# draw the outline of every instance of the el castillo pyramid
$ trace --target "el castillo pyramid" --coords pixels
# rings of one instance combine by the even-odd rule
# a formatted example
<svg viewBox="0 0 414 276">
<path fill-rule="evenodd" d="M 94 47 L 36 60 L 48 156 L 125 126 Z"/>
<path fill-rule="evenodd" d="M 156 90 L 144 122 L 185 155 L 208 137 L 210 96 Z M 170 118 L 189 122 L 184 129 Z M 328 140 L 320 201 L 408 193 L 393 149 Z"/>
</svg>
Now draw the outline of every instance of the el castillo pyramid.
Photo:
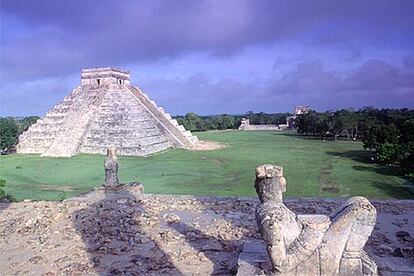
<svg viewBox="0 0 414 276">
<path fill-rule="evenodd" d="M 188 131 L 153 101 L 137 87 L 130 85 L 130 72 L 112 68 L 96 68 L 81 70 L 81 85 L 77 87 L 62 101 L 46 114 L 44 118 L 40 119 L 18 138 L 17 153 L 36 153 L 42 156 L 69 157 L 81 153 L 105 154 L 108 146 L 117 146 L 119 155 L 130 155 L 143 156 L 164 150 L 171 147 L 184 148 L 192 148 L 199 139 Z"/>
</svg>

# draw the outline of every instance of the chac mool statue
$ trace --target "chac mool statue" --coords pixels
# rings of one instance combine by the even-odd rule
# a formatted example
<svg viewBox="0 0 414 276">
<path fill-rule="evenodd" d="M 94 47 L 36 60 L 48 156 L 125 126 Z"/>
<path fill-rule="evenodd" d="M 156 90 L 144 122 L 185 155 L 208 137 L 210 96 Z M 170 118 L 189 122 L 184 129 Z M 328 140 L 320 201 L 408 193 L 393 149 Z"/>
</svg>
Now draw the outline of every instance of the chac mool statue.
<svg viewBox="0 0 414 276">
<path fill-rule="evenodd" d="M 283 167 L 271 165 L 264 165 L 257 168 L 255 186 L 260 202 L 256 209 L 256 219 L 260 233 L 265 243 L 268 254 L 271 262 L 274 275 L 376 275 L 377 266 L 363 250 L 364 246 L 373 230 L 376 220 L 376 209 L 368 200 L 362 197 L 354 197 L 349 199 L 335 212 L 329 216 L 321 215 L 297 215 L 286 207 L 283 203 L 282 193 L 286 191 L 286 181 L 283 175 Z"/>
</svg>

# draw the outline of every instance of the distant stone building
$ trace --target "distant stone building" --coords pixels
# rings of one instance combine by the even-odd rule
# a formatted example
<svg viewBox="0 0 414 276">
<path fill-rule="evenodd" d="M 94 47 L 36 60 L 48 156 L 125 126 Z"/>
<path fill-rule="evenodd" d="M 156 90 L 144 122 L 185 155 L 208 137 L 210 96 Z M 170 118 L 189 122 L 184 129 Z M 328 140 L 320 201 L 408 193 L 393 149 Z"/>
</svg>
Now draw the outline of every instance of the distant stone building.
<svg viewBox="0 0 414 276">
<path fill-rule="evenodd" d="M 81 153 L 105 154 L 108 147 L 113 146 L 117 147 L 119 155 L 132 155 L 143 156 L 173 147 L 182 148 L 192 148 L 199 139 L 194 136 L 168 114 L 137 87 L 131 85 L 129 72 L 113 68 L 96 68 L 81 70 L 81 85 L 77 87 L 66 97 L 43 117 L 30 127 L 27 131 L 20 135 L 17 149 L 17 153 L 37 153 L 43 156 L 54 156 L 69 157 Z"/>
<path fill-rule="evenodd" d="M 274 124 L 253 125 L 251 123 L 250 125 L 250 120 L 245 118 L 242 118 L 241 123 L 240 127 L 239 125 L 239 130 L 279 130 L 279 129 L 278 125 Z"/>
<path fill-rule="evenodd" d="M 286 123 L 286 127 L 294 127 L 295 125 L 295 123 L 294 123 L 297 116 L 302 114 L 306 114 L 310 111 L 310 107 L 308 106 L 296 106 L 295 109 L 294 115 L 292 116 L 287 117 Z"/>
</svg>

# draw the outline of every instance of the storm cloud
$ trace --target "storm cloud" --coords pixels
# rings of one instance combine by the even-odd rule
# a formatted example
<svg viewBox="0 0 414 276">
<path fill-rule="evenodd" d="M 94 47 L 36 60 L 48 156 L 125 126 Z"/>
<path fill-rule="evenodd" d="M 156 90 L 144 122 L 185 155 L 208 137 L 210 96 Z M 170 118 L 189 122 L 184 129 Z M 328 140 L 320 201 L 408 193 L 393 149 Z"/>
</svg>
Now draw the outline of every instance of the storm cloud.
<svg viewBox="0 0 414 276">
<path fill-rule="evenodd" d="M 414 29 L 414 3 L 410 1 L 179 1 L 109 1 L 75 0 L 69 1 L 39 0 L 35 1 L 3 0 L 1 4 L 1 115 L 43 114 L 77 84 L 80 69 L 88 67 L 113 66 L 131 70 L 133 83 L 144 87 L 148 93 L 174 114 L 181 114 L 192 111 L 204 114 L 225 113 L 242 113 L 249 110 L 273 112 L 290 111 L 296 104 L 309 104 L 318 109 L 371 105 L 382 107 L 413 107 Z"/>
</svg>

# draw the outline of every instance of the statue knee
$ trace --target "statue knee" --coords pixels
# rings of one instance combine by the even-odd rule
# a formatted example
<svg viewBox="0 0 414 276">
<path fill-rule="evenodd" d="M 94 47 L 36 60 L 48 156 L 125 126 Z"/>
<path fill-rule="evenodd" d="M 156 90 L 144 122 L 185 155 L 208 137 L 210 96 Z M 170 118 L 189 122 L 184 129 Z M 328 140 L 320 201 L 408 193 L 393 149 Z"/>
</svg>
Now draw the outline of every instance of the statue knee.
<svg viewBox="0 0 414 276">
<path fill-rule="evenodd" d="M 369 224 L 375 224 L 377 214 L 376 209 L 369 200 L 363 197 L 357 196 L 359 197 L 353 197 L 347 200 L 345 203 L 349 209 L 349 213 L 350 212 L 355 214 L 357 219 L 363 221 L 367 222 Z"/>
<path fill-rule="evenodd" d="M 336 213 L 333 214 L 332 217 L 335 217 L 343 213 L 347 217 L 354 217 L 358 220 L 365 221 L 368 223 L 375 223 L 376 219 L 376 208 L 372 205 L 370 201 L 363 197 L 357 196 L 358 197 L 353 197 L 345 201 Z"/>
</svg>

